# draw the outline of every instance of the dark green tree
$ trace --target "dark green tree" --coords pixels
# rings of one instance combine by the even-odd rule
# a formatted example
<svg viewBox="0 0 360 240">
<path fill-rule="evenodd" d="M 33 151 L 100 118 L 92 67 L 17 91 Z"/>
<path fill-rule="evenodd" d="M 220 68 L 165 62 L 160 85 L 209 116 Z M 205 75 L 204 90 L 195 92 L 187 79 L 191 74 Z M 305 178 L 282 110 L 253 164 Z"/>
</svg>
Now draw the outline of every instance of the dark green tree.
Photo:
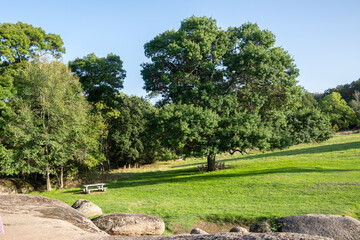
<svg viewBox="0 0 360 240">
<path fill-rule="evenodd" d="M 247 23 L 240 27 L 230 28 L 228 31 L 232 38 L 236 39 L 236 44 L 224 58 L 224 66 L 226 69 L 226 73 L 225 77 L 226 81 L 225 85 L 228 89 L 237 93 L 241 104 L 251 111 L 257 110 L 264 120 L 271 118 L 273 112 L 280 110 L 283 111 L 295 109 L 299 106 L 302 95 L 302 91 L 296 79 L 299 75 L 299 70 L 297 69 L 293 59 L 289 53 L 280 47 L 275 47 L 275 37 L 269 30 L 260 30 L 257 24 Z"/>
<path fill-rule="evenodd" d="M 302 109 L 300 110 L 291 112 L 288 116 L 288 130 L 287 130 L 290 134 L 292 142 L 292 145 L 303 143 L 318 142 L 324 141 L 328 139 L 332 136 L 331 125 L 329 120 L 320 110 L 316 109 Z"/>
<path fill-rule="evenodd" d="M 68 62 L 71 69 L 79 78 L 88 101 L 94 104 L 102 101 L 106 104 L 111 104 L 112 100 L 119 92 L 119 90 L 123 88 L 123 81 L 126 76 L 126 72 L 123 68 L 122 62 L 119 56 L 112 54 L 108 54 L 106 58 L 99 58 L 92 53 L 88 55 L 83 58 L 78 58 L 73 61 Z"/>
<path fill-rule="evenodd" d="M 61 57 L 61 53 L 65 53 L 65 49 L 63 46 L 63 42 L 59 35 L 49 33 L 48 35 L 44 30 L 40 28 L 36 28 L 31 25 L 20 22 L 15 23 L 17 24 L 5 23 L 0 24 L 0 68 L 11 64 L 18 63 L 29 60 L 32 56 L 40 55 L 43 53 L 50 53 L 53 57 L 57 58 Z"/>
<path fill-rule="evenodd" d="M 314 94 L 311 93 L 305 90 L 304 89 L 304 93 L 301 102 L 301 108 L 314 109 L 318 107 L 318 101 L 315 99 Z"/>
<path fill-rule="evenodd" d="M 176 154 L 185 158 L 191 156 L 206 156 L 210 159 L 209 164 L 216 164 L 213 160 L 218 152 L 216 141 L 218 141 L 216 134 L 218 133 L 220 117 L 216 113 L 211 110 L 200 107 L 195 107 L 194 105 L 176 104 L 170 104 L 160 109 L 155 116 L 157 126 L 154 128 L 155 136 L 162 140 L 162 144 L 166 147 L 173 150 Z"/>
<path fill-rule="evenodd" d="M 109 132 L 108 131 L 107 146 L 108 146 L 107 157 L 113 165 L 115 167 L 123 166 L 127 164 L 144 164 L 153 162 L 157 156 L 157 149 L 152 133 L 153 129 L 148 129 L 149 116 L 155 112 L 155 108 L 148 101 L 143 98 L 134 96 L 128 96 L 121 92 L 114 100 L 116 107 L 107 113 L 107 120 Z"/>
<path fill-rule="evenodd" d="M 185 104 L 187 108 L 200 107 L 204 113 L 211 111 L 219 117 L 217 133 L 201 140 L 199 144 L 203 147 L 212 145 L 213 151 L 207 151 L 209 172 L 215 169 L 215 154 L 219 152 L 241 150 L 257 147 L 261 148 L 266 147 L 267 130 L 265 122 L 271 122 L 275 112 L 293 109 L 300 105 L 301 93 L 301 88 L 296 85 L 297 81 L 298 71 L 290 55 L 282 48 L 274 47 L 275 39 L 274 35 L 266 30 L 260 30 L 256 24 L 249 23 L 237 28 L 223 30 L 216 26 L 216 21 L 210 18 L 192 17 L 184 20 L 178 30 L 167 31 L 157 36 L 145 45 L 145 54 L 151 61 L 142 65 L 142 75 L 145 82 L 145 89 L 152 96 L 160 95 L 162 97 L 158 104 L 164 106 L 171 103 L 178 104 Z M 242 129 L 247 133 L 241 133 Z"/>
</svg>

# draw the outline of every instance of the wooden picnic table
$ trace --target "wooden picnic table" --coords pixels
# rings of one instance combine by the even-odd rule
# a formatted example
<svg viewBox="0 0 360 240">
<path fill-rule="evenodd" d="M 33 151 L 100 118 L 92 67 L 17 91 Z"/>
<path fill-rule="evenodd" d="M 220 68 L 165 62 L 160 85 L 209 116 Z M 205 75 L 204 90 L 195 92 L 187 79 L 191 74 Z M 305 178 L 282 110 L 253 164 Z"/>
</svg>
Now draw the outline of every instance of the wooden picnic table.
<svg viewBox="0 0 360 240">
<path fill-rule="evenodd" d="M 94 190 L 101 191 L 106 191 L 107 188 L 105 186 L 104 188 L 105 184 L 106 183 L 97 183 L 93 184 L 89 184 L 83 185 L 84 188 L 82 189 L 84 193 L 90 194 L 89 193 Z"/>
</svg>

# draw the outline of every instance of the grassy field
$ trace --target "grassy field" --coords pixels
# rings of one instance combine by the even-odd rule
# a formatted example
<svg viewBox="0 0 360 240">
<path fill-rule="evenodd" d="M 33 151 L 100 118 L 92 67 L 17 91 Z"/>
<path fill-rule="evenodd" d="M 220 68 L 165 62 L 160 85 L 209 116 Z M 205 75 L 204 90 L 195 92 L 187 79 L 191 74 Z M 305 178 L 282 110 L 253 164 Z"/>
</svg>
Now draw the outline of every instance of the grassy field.
<svg viewBox="0 0 360 240">
<path fill-rule="evenodd" d="M 80 194 L 81 188 L 77 188 L 37 193 L 36 194 L 60 200 L 70 205 L 80 198 L 89 200 L 101 207 L 104 213 L 127 212 L 142 213 L 158 216 L 165 220 L 168 233 L 188 232 L 192 227 L 207 227 L 209 232 L 216 231 L 216 227 L 226 224 L 239 224 L 246 226 L 258 221 L 283 216 L 312 213 L 335 214 L 341 214 L 360 219 L 360 133 L 354 134 L 337 136 L 325 142 L 317 144 L 303 144 L 281 151 L 268 152 L 264 153 L 256 152 L 244 155 L 226 155 L 218 156 L 217 160 L 224 162 L 228 168 L 220 171 L 208 173 L 202 173 L 198 171 L 196 166 L 206 162 L 204 159 L 194 159 L 183 161 L 174 161 L 159 163 L 139 169 L 114 171 L 111 175 L 112 179 L 118 179 L 107 184 L 108 190 L 103 193 Z"/>
</svg>

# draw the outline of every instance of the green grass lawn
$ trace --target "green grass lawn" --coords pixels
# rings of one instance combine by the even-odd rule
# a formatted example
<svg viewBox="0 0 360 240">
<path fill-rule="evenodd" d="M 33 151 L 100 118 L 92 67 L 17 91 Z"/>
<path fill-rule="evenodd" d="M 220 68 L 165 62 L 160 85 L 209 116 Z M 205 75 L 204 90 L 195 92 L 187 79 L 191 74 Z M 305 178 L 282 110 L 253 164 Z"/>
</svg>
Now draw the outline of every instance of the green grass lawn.
<svg viewBox="0 0 360 240">
<path fill-rule="evenodd" d="M 81 188 L 68 189 L 37 193 L 36 194 L 60 200 L 71 205 L 78 199 L 86 199 L 100 206 L 105 214 L 119 212 L 152 214 L 164 219 L 167 229 L 167 233 L 187 232 L 199 222 L 236 223 L 248 226 L 257 221 L 298 214 L 320 213 L 325 214 L 341 214 L 360 219 L 360 133 L 354 134 L 337 136 L 325 142 L 317 144 L 303 144 L 281 151 L 262 153 L 258 152 L 242 155 L 226 155 L 218 156 L 217 160 L 224 162 L 229 168 L 220 171 L 208 173 L 200 173 L 196 166 L 207 162 L 203 159 L 192 159 L 184 161 L 174 161 L 159 163 L 139 169 L 114 171 L 111 176 L 118 179 L 107 184 L 108 190 L 103 193 L 80 194 Z"/>
</svg>

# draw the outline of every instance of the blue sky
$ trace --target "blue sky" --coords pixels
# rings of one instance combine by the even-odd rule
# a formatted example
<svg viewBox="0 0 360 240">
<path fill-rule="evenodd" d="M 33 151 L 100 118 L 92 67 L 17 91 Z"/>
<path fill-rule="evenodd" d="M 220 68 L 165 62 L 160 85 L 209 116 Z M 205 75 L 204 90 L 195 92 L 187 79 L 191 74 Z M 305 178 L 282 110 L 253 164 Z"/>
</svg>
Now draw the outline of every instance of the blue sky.
<svg viewBox="0 0 360 240">
<path fill-rule="evenodd" d="M 130 1 L 112 0 L 71 0 L 56 1 L 24 0 L 0 0 L 0 23 L 8 22 L 13 23 L 20 21 L 42 28 L 48 33 L 60 34 L 67 50 L 64 56 L 64 62 L 93 53 L 102 58 L 111 52 L 120 56 L 124 63 L 124 67 L 127 72 L 123 92 L 139 96 L 145 96 L 146 92 L 142 89 L 144 84 L 140 74 L 140 64 L 148 61 L 144 55 L 144 44 L 166 30 L 178 29 L 182 20 L 193 15 L 211 17 L 217 20 L 218 26 L 225 29 L 231 26 L 239 26 L 247 22 L 257 23 L 261 29 L 267 29 L 273 32 L 277 38 L 276 45 L 281 46 L 292 55 L 300 71 L 299 84 L 311 92 L 322 92 L 328 88 L 354 81 L 360 78 L 360 0 L 345 0 L 339 1 L 323 0 L 284 1 L 270 0 L 266 1 L 216 0 L 184 0 L 180 1 L 170 0 L 134 0 Z"/>
</svg>

